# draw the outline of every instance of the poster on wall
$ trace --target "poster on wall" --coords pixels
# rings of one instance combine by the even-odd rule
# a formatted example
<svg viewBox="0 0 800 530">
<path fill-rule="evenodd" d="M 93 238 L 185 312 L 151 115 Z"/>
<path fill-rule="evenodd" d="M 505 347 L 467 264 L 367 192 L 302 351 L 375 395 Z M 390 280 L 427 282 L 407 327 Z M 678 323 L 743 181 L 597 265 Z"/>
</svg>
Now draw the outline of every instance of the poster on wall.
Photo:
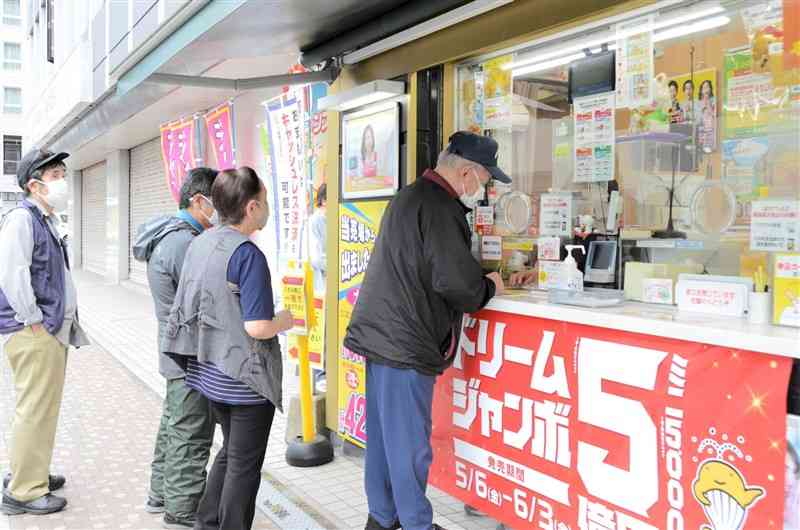
<svg viewBox="0 0 800 530">
<path fill-rule="evenodd" d="M 165 173 L 168 187 L 176 203 L 180 201 L 180 189 L 189 170 L 197 167 L 197 151 L 195 129 L 195 117 L 191 117 L 164 124 L 160 127 L 162 156 L 165 168 Z"/>
<path fill-rule="evenodd" d="M 307 189 L 305 151 L 305 130 L 302 89 L 292 90 L 268 102 L 267 108 L 270 136 L 270 148 L 277 199 L 275 209 L 279 234 L 279 248 L 283 257 L 292 260 L 300 260 L 303 254 L 302 241 L 302 232 L 307 212 Z"/>
<path fill-rule="evenodd" d="M 354 113 L 344 114 L 342 120 L 342 200 L 387 197 L 393 195 L 399 188 L 400 116 L 399 103 L 392 103 L 375 105 Z"/>
<path fill-rule="evenodd" d="M 697 137 L 697 145 L 706 152 L 712 152 L 717 150 L 717 138 L 718 88 L 717 69 L 709 68 L 690 73 L 684 74 L 670 78 L 668 83 L 671 99 L 670 112 L 670 123 L 682 123 L 691 122 L 695 124 Z"/>
<path fill-rule="evenodd" d="M 484 129 L 510 129 L 512 125 L 512 107 L 513 103 L 512 94 L 512 72 L 510 67 L 512 62 L 513 56 L 509 54 L 489 60 L 483 63 L 483 95 Z"/>
<path fill-rule="evenodd" d="M 433 413 L 431 484 L 510 527 L 567 530 L 621 529 L 652 530 L 673 528 L 727 530 L 783 528 L 786 419 L 786 392 L 792 360 L 788 358 L 493 311 L 483 311 L 466 319 L 454 365 L 436 382 Z"/>
<path fill-rule="evenodd" d="M 653 39 L 653 14 L 621 23 L 616 25 L 616 103 L 619 108 L 634 108 L 651 104 L 653 97 L 654 64 Z"/>
<path fill-rule="evenodd" d="M 234 134 L 233 107 L 233 102 L 227 102 L 213 109 L 204 115 L 204 119 L 208 136 L 209 146 L 215 155 L 216 165 L 216 169 L 223 170 L 236 167 L 236 151 Z"/>
<path fill-rule="evenodd" d="M 793 125 L 791 120 L 782 120 L 778 114 L 772 113 L 776 108 L 787 103 L 787 87 L 775 87 L 771 73 L 756 70 L 751 49 L 747 47 L 728 51 L 724 58 L 725 95 L 722 132 L 724 138 L 738 138 L 760 136 L 770 133 L 778 132 L 782 127 L 791 129 Z"/>
<path fill-rule="evenodd" d="M 574 99 L 574 178 L 575 182 L 601 182 L 614 180 L 615 142 L 615 96 L 613 92 L 583 97 Z"/>
<path fill-rule="evenodd" d="M 788 200 L 761 200 L 752 202 L 751 221 L 751 241 L 750 248 L 754 251 L 768 251 L 772 252 L 791 251 L 800 251 L 800 201 Z"/>
<path fill-rule="evenodd" d="M 748 201 L 756 197 L 758 188 L 761 184 L 766 157 L 769 150 L 769 139 L 764 137 L 727 140 L 722 142 L 722 173 L 721 177 L 734 191 L 739 201 Z"/>
<path fill-rule="evenodd" d="M 365 362 L 362 356 L 344 347 L 341 343 L 346 333 L 378 232 L 388 201 L 371 201 L 341 203 L 339 209 L 339 280 L 338 303 L 338 333 L 341 351 L 339 357 L 339 415 L 338 422 L 340 435 L 354 444 L 364 447 L 367 441 L 366 433 Z"/>
<path fill-rule="evenodd" d="M 477 134 L 482 134 L 484 129 L 484 77 L 483 70 L 479 68 L 473 68 L 464 73 L 461 79 L 460 94 L 459 103 L 461 107 L 459 114 L 459 130 L 467 130 Z"/>
<path fill-rule="evenodd" d="M 800 85 L 800 3 L 795 0 L 783 0 L 783 60 L 786 73 L 786 83 L 790 85 Z"/>
</svg>

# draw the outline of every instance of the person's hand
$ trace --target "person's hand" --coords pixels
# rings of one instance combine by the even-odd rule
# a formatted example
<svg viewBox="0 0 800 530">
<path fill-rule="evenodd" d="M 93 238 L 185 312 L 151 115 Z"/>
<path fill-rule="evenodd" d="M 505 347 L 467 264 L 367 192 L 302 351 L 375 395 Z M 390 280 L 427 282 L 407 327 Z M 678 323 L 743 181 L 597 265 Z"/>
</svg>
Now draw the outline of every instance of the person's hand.
<svg viewBox="0 0 800 530">
<path fill-rule="evenodd" d="M 496 288 L 495 292 L 495 296 L 503 295 L 505 288 L 504 283 L 501 276 L 498 272 L 492 272 L 485 276 L 494 283 Z"/>
<path fill-rule="evenodd" d="M 290 330 L 293 326 L 293 317 L 290 311 L 286 310 L 282 310 L 275 316 L 275 320 L 278 325 L 281 332 Z"/>
<path fill-rule="evenodd" d="M 38 334 L 43 331 L 46 331 L 41 323 L 31 324 L 31 329 L 34 334 Z"/>
<path fill-rule="evenodd" d="M 537 269 L 529 269 L 524 271 L 518 272 L 512 274 L 509 279 L 509 283 L 511 287 L 518 287 L 526 285 L 533 283 L 537 280 L 538 274 Z"/>
</svg>

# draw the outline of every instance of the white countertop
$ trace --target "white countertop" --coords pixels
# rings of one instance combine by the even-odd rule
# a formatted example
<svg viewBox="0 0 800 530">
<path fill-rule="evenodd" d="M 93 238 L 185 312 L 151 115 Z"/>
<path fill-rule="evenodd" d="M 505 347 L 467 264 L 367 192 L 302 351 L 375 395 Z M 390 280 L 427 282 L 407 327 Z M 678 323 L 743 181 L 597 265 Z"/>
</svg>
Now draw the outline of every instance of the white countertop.
<svg viewBox="0 0 800 530">
<path fill-rule="evenodd" d="M 531 291 L 526 293 L 506 295 L 494 298 L 486 309 L 528 316 L 613 329 L 743 350 L 800 358 L 800 328 L 750 324 L 746 318 L 717 317 L 702 314 L 679 312 L 676 307 L 630 302 L 614 307 L 597 309 L 549 303 L 545 291 Z"/>
</svg>

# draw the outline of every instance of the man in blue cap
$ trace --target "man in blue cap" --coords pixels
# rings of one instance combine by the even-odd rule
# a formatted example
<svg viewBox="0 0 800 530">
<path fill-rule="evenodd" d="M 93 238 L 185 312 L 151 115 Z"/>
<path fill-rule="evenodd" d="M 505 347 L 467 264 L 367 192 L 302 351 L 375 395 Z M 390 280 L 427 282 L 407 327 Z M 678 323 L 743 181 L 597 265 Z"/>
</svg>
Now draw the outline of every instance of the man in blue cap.
<svg viewBox="0 0 800 530">
<path fill-rule="evenodd" d="M 10 455 L 11 475 L 5 477 L 1 511 L 10 515 L 28 513 L 41 515 L 60 511 L 67 505 L 66 499 L 50 493 L 64 486 L 64 477 L 49 474 L 64 384 L 68 346 L 87 346 L 88 341 L 78 322 L 77 295 L 71 275 L 66 238 L 60 235 L 57 213 L 66 211 L 69 195 L 64 160 L 70 155 L 35 149 L 26 154 L 18 166 L 17 180 L 26 197 L 21 206 L 9 212 L 0 222 L 0 341 L 12 370 L 16 392 L 16 406 L 12 430 Z"/>
<path fill-rule="evenodd" d="M 344 342 L 347 348 L 366 357 L 367 442 L 365 484 L 369 506 L 368 530 L 394 529 L 427 530 L 434 528 L 432 506 L 426 496 L 428 473 L 432 458 L 430 439 L 432 423 L 431 413 L 435 378 L 453 363 L 464 314 L 479 311 L 496 295 L 503 294 L 504 284 L 498 272 L 484 275 L 481 266 L 471 254 L 471 236 L 465 215 L 485 197 L 485 186 L 492 178 L 508 184 L 511 180 L 497 165 L 497 142 L 491 138 L 463 131 L 450 136 L 448 147 L 440 154 L 436 168 L 428 170 L 415 182 L 398 192 L 387 209 Z"/>
</svg>

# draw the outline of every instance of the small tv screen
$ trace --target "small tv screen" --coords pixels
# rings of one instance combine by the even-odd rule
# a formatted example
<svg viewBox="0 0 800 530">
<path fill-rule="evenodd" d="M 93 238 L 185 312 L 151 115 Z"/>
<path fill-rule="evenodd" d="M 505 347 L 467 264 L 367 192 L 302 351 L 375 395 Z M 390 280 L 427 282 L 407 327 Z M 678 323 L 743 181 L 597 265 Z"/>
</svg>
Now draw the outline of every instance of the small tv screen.
<svg viewBox="0 0 800 530">
<path fill-rule="evenodd" d="M 615 51 L 606 51 L 573 61 L 569 67 L 569 101 L 573 102 L 574 98 L 614 91 L 616 78 L 615 71 Z"/>
</svg>

